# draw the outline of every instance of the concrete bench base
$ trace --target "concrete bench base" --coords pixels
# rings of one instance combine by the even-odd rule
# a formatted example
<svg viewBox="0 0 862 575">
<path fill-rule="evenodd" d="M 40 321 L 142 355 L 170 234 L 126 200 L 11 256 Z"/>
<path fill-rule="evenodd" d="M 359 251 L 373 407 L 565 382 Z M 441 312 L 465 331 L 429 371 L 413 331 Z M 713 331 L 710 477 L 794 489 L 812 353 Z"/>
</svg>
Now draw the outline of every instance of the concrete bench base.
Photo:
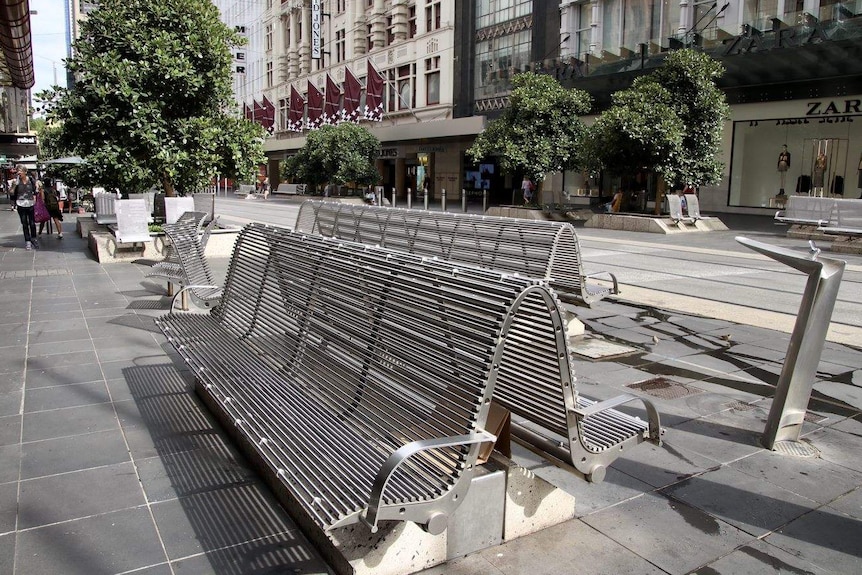
<svg viewBox="0 0 862 575">
<path fill-rule="evenodd" d="M 87 216 L 81 216 L 77 217 L 76 230 L 80 237 L 85 238 L 89 237 L 90 231 L 97 230 L 107 231 L 107 226 L 99 224 L 91 215 Z"/>
<path fill-rule="evenodd" d="M 844 234 L 828 234 L 819 230 L 817 225 L 809 225 L 795 224 L 790 227 L 786 233 L 787 237 L 797 239 L 815 241 L 817 246 L 822 249 L 837 253 L 854 254 L 858 255 L 862 253 L 862 237 L 856 235 Z"/>
<path fill-rule="evenodd" d="M 724 231 L 728 230 L 727 226 L 718 218 L 712 217 L 689 223 L 681 222 L 675 222 L 669 218 L 622 214 L 599 213 L 594 215 L 584 223 L 584 227 L 652 233 L 669 234 L 695 232 Z"/>
<path fill-rule="evenodd" d="M 165 257 L 164 240 L 164 235 L 153 235 L 150 241 L 135 244 L 121 245 L 115 250 L 114 235 L 102 225 L 88 232 L 89 249 L 100 263 L 121 263 L 143 258 L 160 261 Z M 238 229 L 229 229 L 225 230 L 214 230 L 210 236 L 205 253 L 209 257 L 230 257 L 239 231 Z"/>
<path fill-rule="evenodd" d="M 487 209 L 485 213 L 490 216 L 499 216 L 523 219 L 542 220 L 548 219 L 547 213 L 540 209 L 536 209 L 519 206 L 492 206 Z"/>
</svg>

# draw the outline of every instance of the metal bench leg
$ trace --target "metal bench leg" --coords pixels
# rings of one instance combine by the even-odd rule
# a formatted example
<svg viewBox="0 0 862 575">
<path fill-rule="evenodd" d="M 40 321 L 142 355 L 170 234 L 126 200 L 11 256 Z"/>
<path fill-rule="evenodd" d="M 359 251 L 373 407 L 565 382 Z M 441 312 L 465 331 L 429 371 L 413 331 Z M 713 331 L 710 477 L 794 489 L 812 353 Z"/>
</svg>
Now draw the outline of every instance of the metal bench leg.
<svg viewBox="0 0 862 575">
<path fill-rule="evenodd" d="M 180 293 L 181 299 L 181 309 L 184 311 L 188 311 L 188 300 L 187 293 L 185 290 Z"/>
<path fill-rule="evenodd" d="M 173 297 L 174 293 L 173 283 L 169 281 L 167 283 L 167 296 L 169 297 Z"/>
</svg>

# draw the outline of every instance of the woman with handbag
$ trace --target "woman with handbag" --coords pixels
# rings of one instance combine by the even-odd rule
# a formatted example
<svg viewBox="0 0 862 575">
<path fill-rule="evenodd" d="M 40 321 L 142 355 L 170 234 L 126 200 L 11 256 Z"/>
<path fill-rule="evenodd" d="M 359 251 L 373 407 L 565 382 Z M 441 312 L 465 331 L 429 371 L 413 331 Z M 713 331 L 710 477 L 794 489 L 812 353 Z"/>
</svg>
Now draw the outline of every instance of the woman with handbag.
<svg viewBox="0 0 862 575">
<path fill-rule="evenodd" d="M 18 178 L 13 188 L 13 192 L 12 197 L 17 209 L 24 233 L 25 241 L 25 249 L 29 250 L 39 245 L 36 238 L 35 215 L 36 193 L 35 182 L 28 174 L 27 169 L 22 166 L 18 167 Z"/>
<path fill-rule="evenodd" d="M 55 225 L 58 233 L 58 239 L 63 239 L 62 226 L 63 219 L 61 207 L 61 200 L 52 180 L 46 180 L 44 185 L 39 186 L 40 190 L 39 195 L 46 210 L 47 218 L 37 213 L 36 220 L 39 224 L 39 228 L 38 235 L 42 235 L 45 224 L 49 219 L 53 219 Z M 37 212 L 39 211 L 37 202 Z M 39 218 L 44 217 L 44 220 Z"/>
</svg>

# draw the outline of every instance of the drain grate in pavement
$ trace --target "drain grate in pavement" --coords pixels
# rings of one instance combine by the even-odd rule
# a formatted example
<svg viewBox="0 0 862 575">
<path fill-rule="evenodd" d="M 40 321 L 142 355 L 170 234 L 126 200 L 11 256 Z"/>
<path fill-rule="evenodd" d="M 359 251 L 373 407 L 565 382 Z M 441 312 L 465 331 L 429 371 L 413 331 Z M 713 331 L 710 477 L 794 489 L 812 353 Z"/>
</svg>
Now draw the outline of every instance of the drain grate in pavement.
<svg viewBox="0 0 862 575">
<path fill-rule="evenodd" d="M 7 271 L 0 272 L 0 279 L 11 279 L 35 277 L 69 275 L 69 269 L 60 268 L 58 269 L 45 269 L 29 270 Z"/>
<path fill-rule="evenodd" d="M 753 410 L 757 408 L 757 406 L 747 403 L 740 401 L 734 401 L 725 404 L 725 406 L 737 411 L 749 411 Z"/>
<path fill-rule="evenodd" d="M 657 377 L 647 380 L 627 385 L 628 388 L 642 391 L 647 394 L 662 399 L 670 400 L 701 393 L 703 390 L 674 381 L 664 377 Z"/>
<path fill-rule="evenodd" d="M 818 424 L 828 419 L 828 417 L 824 416 L 814 413 L 810 412 L 806 412 L 805 417 L 804 415 L 804 420 L 811 423 Z"/>
</svg>

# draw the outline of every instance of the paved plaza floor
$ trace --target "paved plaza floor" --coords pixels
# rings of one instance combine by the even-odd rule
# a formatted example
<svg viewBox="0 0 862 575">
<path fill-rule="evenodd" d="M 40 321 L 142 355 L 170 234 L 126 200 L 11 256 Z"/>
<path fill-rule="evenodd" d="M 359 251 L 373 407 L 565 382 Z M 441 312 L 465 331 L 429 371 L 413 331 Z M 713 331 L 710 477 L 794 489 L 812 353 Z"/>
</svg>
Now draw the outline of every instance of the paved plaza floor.
<svg viewBox="0 0 862 575">
<path fill-rule="evenodd" d="M 83 240 L 67 229 L 64 239 L 45 237 L 39 250 L 25 251 L 16 213 L 0 211 L 0 575 L 79 574 L 242 574 L 329 573 L 327 566 L 193 393 L 192 378 L 151 321 L 167 310 L 164 284 L 144 277 L 148 267 L 129 263 L 101 265 L 92 259 Z M 666 432 L 663 447 L 641 446 L 615 462 L 602 485 L 589 485 L 519 449 L 518 462 L 577 496 L 577 519 L 427 571 L 434 574 L 666 574 L 861 573 L 862 563 L 862 344 L 826 342 L 805 429 L 805 440 L 818 449 L 821 457 L 808 459 L 777 455 L 758 446 L 789 339 L 787 332 L 751 323 L 744 317 L 709 317 L 637 301 L 619 300 L 571 310 L 586 324 L 588 338 L 574 342 L 574 360 L 580 393 L 600 400 L 626 391 L 651 398 L 658 406 Z M 594 262 L 621 236 L 591 233 L 586 255 Z M 673 270 L 691 283 L 700 275 L 696 263 L 689 263 L 690 274 Z M 219 258 L 212 265 L 222 276 L 228 261 Z M 733 235 L 715 235 L 717 249 Z M 697 293 L 695 283 L 685 284 L 690 296 Z M 649 289 L 650 278 L 642 277 L 641 289 Z"/>
</svg>

